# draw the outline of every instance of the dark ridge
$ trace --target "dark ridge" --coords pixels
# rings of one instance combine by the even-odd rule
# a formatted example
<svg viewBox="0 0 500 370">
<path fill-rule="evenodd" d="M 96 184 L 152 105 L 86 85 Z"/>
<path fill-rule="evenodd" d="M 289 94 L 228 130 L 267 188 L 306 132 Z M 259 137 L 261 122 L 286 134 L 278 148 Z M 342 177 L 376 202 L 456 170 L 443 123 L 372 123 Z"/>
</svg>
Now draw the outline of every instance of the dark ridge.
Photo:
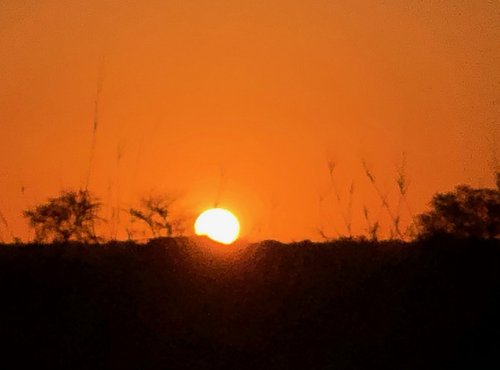
<svg viewBox="0 0 500 370">
<path fill-rule="evenodd" d="M 99 245 L 70 244 L 0 246 L 0 319 L 2 363 L 9 369 L 34 368 L 65 369 L 292 369 L 500 369 L 500 241 L 436 239 L 412 243 L 341 241 L 329 243 L 302 242 L 287 244 L 271 241 L 226 247 L 203 239 L 163 238 L 141 245 L 128 242 L 116 242 Z"/>
</svg>

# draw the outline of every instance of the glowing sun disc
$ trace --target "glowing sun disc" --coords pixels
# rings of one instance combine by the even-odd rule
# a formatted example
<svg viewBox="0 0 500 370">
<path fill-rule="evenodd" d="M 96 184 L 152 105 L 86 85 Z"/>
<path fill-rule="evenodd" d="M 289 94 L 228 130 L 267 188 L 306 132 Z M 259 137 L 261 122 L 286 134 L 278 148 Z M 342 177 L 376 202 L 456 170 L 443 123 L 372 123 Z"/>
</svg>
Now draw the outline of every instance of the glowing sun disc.
<svg viewBox="0 0 500 370">
<path fill-rule="evenodd" d="M 240 226 L 237 218 L 228 210 L 220 208 L 214 208 L 205 211 L 198 216 L 194 225 L 196 235 L 205 235 L 211 239 L 220 243 L 227 244 L 233 243 L 239 237 Z"/>
</svg>

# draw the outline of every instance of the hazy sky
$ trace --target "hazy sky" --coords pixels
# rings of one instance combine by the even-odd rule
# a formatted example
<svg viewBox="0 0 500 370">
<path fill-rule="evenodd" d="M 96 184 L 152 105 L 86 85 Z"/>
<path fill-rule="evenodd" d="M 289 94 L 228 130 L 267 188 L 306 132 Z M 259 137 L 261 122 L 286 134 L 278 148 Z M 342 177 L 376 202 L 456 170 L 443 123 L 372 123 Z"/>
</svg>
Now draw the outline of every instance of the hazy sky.
<svg viewBox="0 0 500 370">
<path fill-rule="evenodd" d="M 395 176 L 404 155 L 410 184 L 408 198 L 413 214 L 422 212 L 434 192 L 450 190 L 460 182 L 482 187 L 493 185 L 494 153 L 500 148 L 500 1 L 350 1 L 318 0 L 249 1 L 235 0 L 118 1 L 86 0 L 0 0 L 0 208 L 14 235 L 30 236 L 20 211 L 64 190 L 84 186 L 88 173 L 97 86 L 103 84 L 99 100 L 97 138 L 89 185 L 105 204 L 103 216 L 136 204 L 140 196 L 151 191 L 172 193 L 179 197 L 178 209 L 190 215 L 212 206 L 216 200 L 240 216 L 243 236 L 251 239 L 276 238 L 283 240 L 318 239 L 320 227 L 329 235 L 346 232 L 343 216 L 348 216 L 350 187 L 353 181 L 352 220 L 355 233 L 367 228 L 362 209 L 367 206 L 372 222 L 378 219 L 387 226 L 387 216 L 376 193 L 363 172 L 362 161 L 366 160 L 395 213 L 399 203 Z M 104 226 L 104 233 L 123 232 L 127 218 L 123 212 L 120 219 Z M 335 161 L 334 179 L 340 198 L 338 202 L 329 177 L 328 161 Z M 7 240 L 10 232 L 1 224 L 0 235 Z M 407 218 L 407 209 L 402 207 L 400 213 Z"/>
</svg>

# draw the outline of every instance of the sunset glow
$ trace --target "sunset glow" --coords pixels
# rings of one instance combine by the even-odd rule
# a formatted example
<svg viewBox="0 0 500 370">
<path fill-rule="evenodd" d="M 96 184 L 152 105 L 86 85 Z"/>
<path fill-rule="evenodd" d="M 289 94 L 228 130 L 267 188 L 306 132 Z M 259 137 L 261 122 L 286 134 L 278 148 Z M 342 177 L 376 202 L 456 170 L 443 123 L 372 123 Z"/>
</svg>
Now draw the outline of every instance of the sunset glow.
<svg viewBox="0 0 500 370">
<path fill-rule="evenodd" d="M 0 0 L 0 292 L 0 325 L 6 339 L 1 363 L 14 363 L 17 368 L 80 369 L 113 368 L 154 369 L 274 369 L 298 367 L 339 370 L 373 368 L 418 370 L 444 363 L 470 369 L 500 368 L 500 317 L 500 177 L 500 0 L 407 1 L 207 0 Z"/>
<path fill-rule="evenodd" d="M 493 187 L 500 140 L 500 70 L 500 1 L 415 2 L 333 1 L 146 1 L 118 2 L 114 1 L 6 0 L 0 2 L 0 115 L 1 119 L 0 196 L 0 239 L 10 241 L 13 235 L 27 242 L 33 235 L 21 213 L 66 189 L 89 189 L 103 204 L 101 216 L 110 222 L 95 226 L 105 239 L 128 239 L 128 229 L 142 234 L 141 222 L 130 225 L 122 209 L 140 207 L 140 197 L 150 191 L 179 197 L 170 216 L 193 214 L 218 196 L 224 204 L 237 205 L 248 240 L 323 240 L 323 236 L 362 235 L 377 222 L 380 237 L 388 237 L 396 215 L 402 229 L 411 223 L 415 215 L 425 211 L 433 194 L 462 183 L 477 187 Z M 409 188 L 402 203 L 396 178 L 404 166 Z M 365 172 L 364 161 L 375 178 L 378 191 Z M 389 206 L 380 211 L 381 194 Z"/>
<path fill-rule="evenodd" d="M 205 235 L 213 240 L 223 244 L 231 244 L 239 237 L 240 226 L 238 220 L 230 211 L 219 208 L 213 208 L 202 213 L 197 219 L 194 226 L 197 235 Z"/>
</svg>

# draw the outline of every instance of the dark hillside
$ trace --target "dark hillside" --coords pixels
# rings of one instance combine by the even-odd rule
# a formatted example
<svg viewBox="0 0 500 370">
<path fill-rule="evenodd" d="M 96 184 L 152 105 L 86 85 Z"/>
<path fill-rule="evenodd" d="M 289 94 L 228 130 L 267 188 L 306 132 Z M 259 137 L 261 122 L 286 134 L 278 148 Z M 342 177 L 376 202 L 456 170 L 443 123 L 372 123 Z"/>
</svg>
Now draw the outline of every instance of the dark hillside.
<svg viewBox="0 0 500 370">
<path fill-rule="evenodd" d="M 127 243 L 97 245 L 0 246 L 0 325 L 2 362 L 13 361 L 14 366 L 0 368 L 101 369 L 372 369 L 499 369 L 500 363 L 500 243 L 496 241 L 432 241 L 412 244 L 396 243 L 362 243 L 346 241 L 324 244 L 306 242 L 287 245 L 270 241 L 246 247 L 235 247 L 228 252 L 203 242 L 196 244 L 185 239 L 157 239 L 144 246 Z"/>
</svg>

